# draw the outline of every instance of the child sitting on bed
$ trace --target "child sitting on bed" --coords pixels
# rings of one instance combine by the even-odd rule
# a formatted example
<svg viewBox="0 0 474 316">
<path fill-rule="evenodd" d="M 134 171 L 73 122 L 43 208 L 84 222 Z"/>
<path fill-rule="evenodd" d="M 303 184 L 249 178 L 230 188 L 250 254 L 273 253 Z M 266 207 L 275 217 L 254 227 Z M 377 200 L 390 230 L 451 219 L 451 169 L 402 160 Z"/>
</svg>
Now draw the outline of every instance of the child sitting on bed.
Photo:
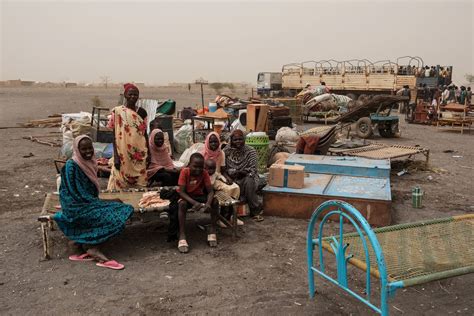
<svg viewBox="0 0 474 316">
<path fill-rule="evenodd" d="M 235 183 L 231 183 L 229 184 L 227 179 L 223 175 L 216 171 L 216 161 L 209 159 L 205 161 L 205 168 L 209 174 L 211 178 L 211 182 L 215 191 L 223 191 L 228 195 L 235 200 L 239 200 L 240 194 L 240 187 Z M 228 227 L 219 220 L 217 223 L 220 227 Z M 237 219 L 237 225 L 244 225 L 243 221 Z M 228 218 L 229 217 L 225 215 L 230 215 L 230 213 L 222 215 Z M 219 201 L 219 196 L 216 196 L 217 200 Z"/>
<path fill-rule="evenodd" d="M 210 177 L 208 173 L 204 168 L 204 157 L 199 153 L 195 153 L 191 155 L 189 165 L 181 170 L 178 182 L 180 199 L 178 215 L 179 219 L 179 235 L 178 250 L 183 253 L 188 252 L 189 246 L 186 240 L 185 225 L 187 211 L 190 207 L 194 211 L 204 210 L 211 213 L 211 225 L 207 239 L 209 246 L 213 247 L 217 246 L 216 229 L 216 225 L 218 206 L 215 199 Z"/>
</svg>

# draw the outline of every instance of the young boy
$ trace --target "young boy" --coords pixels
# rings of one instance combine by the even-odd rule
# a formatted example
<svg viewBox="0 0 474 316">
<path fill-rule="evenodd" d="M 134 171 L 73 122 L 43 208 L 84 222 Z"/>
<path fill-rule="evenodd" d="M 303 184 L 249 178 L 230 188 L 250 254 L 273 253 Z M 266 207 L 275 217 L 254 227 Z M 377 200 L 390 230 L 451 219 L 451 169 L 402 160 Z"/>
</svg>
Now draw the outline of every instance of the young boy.
<svg viewBox="0 0 474 316">
<path fill-rule="evenodd" d="M 205 169 L 209 174 L 211 178 L 211 182 L 215 191 L 222 191 L 229 196 L 235 200 L 239 200 L 240 194 L 240 187 L 235 183 L 228 184 L 227 179 L 221 174 L 216 171 L 216 161 L 209 159 L 205 161 Z M 220 227 L 224 228 L 228 227 L 220 220 L 218 220 L 217 223 Z M 237 225 L 244 225 L 243 221 L 237 218 Z M 223 214 L 221 210 L 221 214 L 229 219 L 230 213 Z M 216 196 L 216 198 L 219 202 L 219 196 Z"/>
<path fill-rule="evenodd" d="M 214 198 L 214 193 L 208 172 L 204 170 L 204 157 L 199 153 L 195 153 L 191 155 L 189 165 L 181 170 L 178 182 L 180 198 L 178 214 L 179 220 L 179 235 L 178 250 L 183 253 L 189 252 L 189 246 L 186 240 L 185 226 L 186 216 L 186 211 L 190 208 L 195 211 L 203 209 L 211 213 L 211 225 L 207 239 L 210 247 L 217 247 L 216 229 L 216 225 L 218 206 Z"/>
</svg>

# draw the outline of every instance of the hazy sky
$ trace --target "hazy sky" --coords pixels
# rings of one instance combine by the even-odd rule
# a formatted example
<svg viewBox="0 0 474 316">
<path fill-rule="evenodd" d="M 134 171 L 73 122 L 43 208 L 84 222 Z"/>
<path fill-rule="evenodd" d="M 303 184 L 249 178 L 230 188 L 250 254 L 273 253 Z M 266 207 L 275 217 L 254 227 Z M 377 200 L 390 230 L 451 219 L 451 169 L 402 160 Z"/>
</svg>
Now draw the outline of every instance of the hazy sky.
<svg viewBox="0 0 474 316">
<path fill-rule="evenodd" d="M 1 1 L 1 80 L 16 79 L 47 81 L 100 81 L 100 76 L 107 75 L 114 81 L 131 81 L 164 84 L 171 82 L 189 82 L 201 77 L 213 81 L 245 81 L 255 83 L 258 71 L 280 71 L 283 64 L 308 60 L 365 58 L 374 61 L 409 55 L 421 56 L 428 65 L 438 64 L 454 66 L 454 79 L 459 83 L 464 83 L 464 73 L 474 73 L 474 33 L 473 28 L 474 8 L 472 0 L 436 2 L 430 1 L 333 1 L 329 2 L 317 1 L 308 2 L 228 1 L 211 2 L 193 1 L 64 1 Z"/>
</svg>

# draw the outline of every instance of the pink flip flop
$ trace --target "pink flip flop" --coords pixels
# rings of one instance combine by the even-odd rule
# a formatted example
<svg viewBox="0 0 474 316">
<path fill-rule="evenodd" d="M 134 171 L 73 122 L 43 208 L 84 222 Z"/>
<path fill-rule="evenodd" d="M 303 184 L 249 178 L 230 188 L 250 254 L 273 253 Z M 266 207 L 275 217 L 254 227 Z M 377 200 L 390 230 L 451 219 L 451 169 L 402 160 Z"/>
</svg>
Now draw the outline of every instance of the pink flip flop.
<svg viewBox="0 0 474 316">
<path fill-rule="evenodd" d="M 107 268 L 111 269 L 118 270 L 124 269 L 124 265 L 117 262 L 118 261 L 112 260 L 111 260 L 104 262 L 100 262 L 96 263 L 96 266 Z"/>
<path fill-rule="evenodd" d="M 95 259 L 87 253 L 83 253 L 85 254 L 77 255 L 73 255 L 69 256 L 69 260 L 74 261 L 84 261 L 82 262 L 92 261 Z"/>
</svg>

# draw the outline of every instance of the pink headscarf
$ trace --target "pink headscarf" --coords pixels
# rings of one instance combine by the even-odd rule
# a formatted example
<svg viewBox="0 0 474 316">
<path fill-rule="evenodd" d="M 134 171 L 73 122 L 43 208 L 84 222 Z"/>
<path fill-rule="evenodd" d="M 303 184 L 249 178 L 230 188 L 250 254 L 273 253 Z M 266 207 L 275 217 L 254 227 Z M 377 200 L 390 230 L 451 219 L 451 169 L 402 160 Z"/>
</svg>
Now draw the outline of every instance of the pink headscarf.
<svg viewBox="0 0 474 316">
<path fill-rule="evenodd" d="M 220 138 L 219 134 L 215 132 L 210 132 L 207 136 L 205 140 L 204 149 L 202 153 L 204 157 L 205 161 L 209 159 L 214 161 L 217 163 L 221 156 L 222 151 L 221 148 Z M 218 144 L 218 149 L 214 151 L 209 148 L 210 138 L 211 136 L 215 136 L 217 138 L 219 145 Z"/>
<path fill-rule="evenodd" d="M 147 177 L 150 178 L 159 170 L 163 168 L 171 169 L 174 168 L 173 162 L 168 152 L 166 145 L 164 144 L 160 147 L 156 146 L 154 139 L 156 134 L 163 131 L 159 129 L 154 129 L 151 133 L 149 138 L 150 160 L 150 164 L 147 170 Z"/>
<path fill-rule="evenodd" d="M 76 162 L 81 169 L 85 174 L 97 188 L 98 191 L 100 191 L 99 183 L 97 175 L 98 169 L 95 153 L 90 160 L 84 159 L 79 151 L 79 144 L 82 139 L 87 138 L 93 141 L 89 136 L 85 135 L 80 135 L 74 139 L 73 146 L 73 153 L 72 160 Z"/>
</svg>

